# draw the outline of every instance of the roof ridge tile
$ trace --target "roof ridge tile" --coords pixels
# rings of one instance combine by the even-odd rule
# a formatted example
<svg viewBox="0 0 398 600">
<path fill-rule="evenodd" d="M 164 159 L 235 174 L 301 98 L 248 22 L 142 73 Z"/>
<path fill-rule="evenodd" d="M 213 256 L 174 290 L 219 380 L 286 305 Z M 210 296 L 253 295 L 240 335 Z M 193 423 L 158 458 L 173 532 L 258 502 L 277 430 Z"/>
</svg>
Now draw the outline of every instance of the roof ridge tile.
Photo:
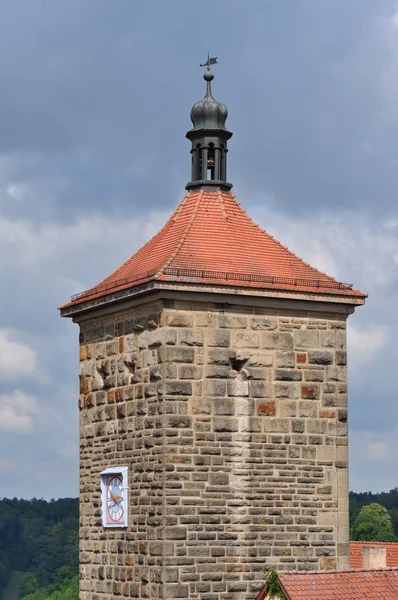
<svg viewBox="0 0 398 600">
<path fill-rule="evenodd" d="M 367 544 L 376 545 L 397 545 L 398 547 L 398 542 L 393 542 L 387 541 L 389 542 L 375 541 L 350 541 L 349 544 L 351 545 L 355 544 L 356 545 L 363 545 Z"/>
<path fill-rule="evenodd" d="M 338 280 L 332 276 L 323 271 L 320 271 L 318 268 L 314 267 L 309 263 L 304 260 L 296 254 L 287 246 L 283 244 L 265 229 L 255 222 L 246 211 L 238 200 L 234 197 L 237 203 L 248 220 L 265 234 L 271 238 L 275 242 L 280 246 L 286 250 L 290 255 L 308 267 L 337 282 Z"/>
<path fill-rule="evenodd" d="M 224 220 L 227 221 L 228 221 L 228 216 L 226 212 L 223 200 L 223 197 L 221 193 L 221 190 L 218 189 L 217 192 L 217 197 L 219 202 L 222 215 Z"/>
<path fill-rule="evenodd" d="M 204 190 L 200 190 L 197 198 L 196 199 L 195 205 L 191 216 L 176 246 L 175 250 L 164 263 L 159 272 L 162 272 L 170 266 L 171 262 L 175 259 L 179 252 L 183 244 L 186 239 L 192 225 L 195 219 L 196 214 L 201 200 L 203 196 Z"/>
<path fill-rule="evenodd" d="M 347 569 L 335 570 L 317 570 L 299 571 L 291 570 L 293 571 L 280 572 L 279 575 L 283 577 L 293 575 L 312 575 L 335 574 L 337 575 L 347 573 L 369 572 L 373 573 L 389 571 L 388 572 L 394 571 L 398 572 L 398 567 L 381 567 L 383 568 L 367 569 L 362 568 L 358 569 L 352 568 Z"/>
<path fill-rule="evenodd" d="M 172 219 L 174 223 L 178 218 L 183 208 L 186 204 L 189 196 L 190 196 L 191 192 L 189 190 L 185 195 L 183 199 L 173 213 L 170 218 L 171 219 Z"/>
</svg>

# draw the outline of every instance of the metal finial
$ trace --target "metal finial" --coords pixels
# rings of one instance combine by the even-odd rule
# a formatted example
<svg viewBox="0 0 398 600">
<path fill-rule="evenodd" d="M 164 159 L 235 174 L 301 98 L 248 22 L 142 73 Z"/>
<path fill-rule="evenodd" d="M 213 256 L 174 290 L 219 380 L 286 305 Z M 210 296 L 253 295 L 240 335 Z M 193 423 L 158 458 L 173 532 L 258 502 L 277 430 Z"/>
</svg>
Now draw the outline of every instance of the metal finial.
<svg viewBox="0 0 398 600">
<path fill-rule="evenodd" d="M 211 65 L 217 64 L 217 57 L 211 57 L 208 52 L 207 60 L 199 67 L 206 67 L 203 77 L 206 82 L 206 94 L 200 101 L 195 103 L 191 111 L 191 119 L 193 126 L 191 130 L 187 132 L 186 136 L 192 143 L 191 156 L 191 181 L 187 184 L 186 189 L 194 189 L 206 186 L 212 186 L 218 189 L 230 190 L 232 186 L 227 180 L 227 142 L 233 134 L 226 128 L 226 121 L 228 114 L 226 106 L 214 98 L 211 92 L 211 83 L 214 77 L 210 69 Z"/>
<path fill-rule="evenodd" d="M 200 67 L 207 67 L 207 70 L 204 72 L 203 77 L 207 84 L 207 88 L 206 95 L 207 97 L 211 97 L 211 82 L 214 78 L 214 76 L 210 70 L 210 65 L 215 64 L 217 64 L 217 57 L 210 57 L 209 53 L 208 52 L 208 57 L 206 62 L 202 64 L 200 64 Z"/>
<path fill-rule="evenodd" d="M 198 65 L 201 67 L 207 67 L 207 70 L 210 71 L 210 66 L 213 64 L 217 64 L 217 57 L 210 58 L 209 52 L 208 54 L 208 58 L 206 62 L 202 64 Z"/>
</svg>

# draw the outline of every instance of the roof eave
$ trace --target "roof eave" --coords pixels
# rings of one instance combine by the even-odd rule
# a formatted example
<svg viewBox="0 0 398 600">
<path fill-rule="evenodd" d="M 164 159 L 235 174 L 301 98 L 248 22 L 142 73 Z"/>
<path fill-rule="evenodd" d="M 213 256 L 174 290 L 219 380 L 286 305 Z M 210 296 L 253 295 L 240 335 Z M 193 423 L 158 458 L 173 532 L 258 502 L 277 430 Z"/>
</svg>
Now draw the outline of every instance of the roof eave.
<svg viewBox="0 0 398 600">
<path fill-rule="evenodd" d="M 238 287 L 234 285 L 225 285 L 218 283 L 207 283 L 171 281 L 152 280 L 142 284 L 128 287 L 98 297 L 79 299 L 59 307 L 60 312 L 62 317 L 73 317 L 100 308 L 153 292 L 166 291 L 181 292 L 208 293 L 233 296 L 236 298 L 240 297 L 267 298 L 307 301 L 321 303 L 331 303 L 337 305 L 351 305 L 353 311 L 356 306 L 364 305 L 366 296 L 359 292 L 359 296 L 297 290 L 286 290 L 252 287 Z"/>
</svg>

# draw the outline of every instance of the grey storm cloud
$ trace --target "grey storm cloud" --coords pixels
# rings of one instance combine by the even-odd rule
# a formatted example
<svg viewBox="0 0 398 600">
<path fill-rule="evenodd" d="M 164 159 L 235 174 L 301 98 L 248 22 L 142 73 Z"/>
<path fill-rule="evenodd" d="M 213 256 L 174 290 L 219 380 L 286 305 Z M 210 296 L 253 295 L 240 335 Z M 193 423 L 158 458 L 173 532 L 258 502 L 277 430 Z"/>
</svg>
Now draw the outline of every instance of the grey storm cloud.
<svg viewBox="0 0 398 600">
<path fill-rule="evenodd" d="M 93 0 L 3 0 L 0 23 L 0 263 L 2 298 L 0 305 L 0 354 L 21 347 L 23 356 L 35 356 L 34 372 L 23 370 L 12 380 L 0 376 L 0 402 L 9 417 L 0 434 L 0 475 L 18 467 L 21 476 L 18 489 L 10 490 L 0 483 L 0 494 L 47 497 L 77 494 L 78 460 L 77 367 L 77 327 L 60 319 L 55 308 L 72 294 L 97 283 L 158 230 L 182 197 L 189 174 L 189 143 L 184 136 L 190 127 L 189 110 L 205 91 L 199 65 L 210 52 L 219 58 L 212 92 L 229 107 L 228 127 L 235 133 L 230 143 L 229 174 L 238 198 L 260 224 L 310 262 L 370 293 L 368 304 L 351 317 L 349 383 L 351 448 L 351 484 L 354 489 L 385 489 L 398 483 L 391 458 L 398 438 L 395 369 L 396 306 L 398 291 L 398 83 L 398 3 L 392 0 L 296 0 L 292 2 L 225 0 L 200 2 L 149 0 L 145 2 Z"/>
</svg>

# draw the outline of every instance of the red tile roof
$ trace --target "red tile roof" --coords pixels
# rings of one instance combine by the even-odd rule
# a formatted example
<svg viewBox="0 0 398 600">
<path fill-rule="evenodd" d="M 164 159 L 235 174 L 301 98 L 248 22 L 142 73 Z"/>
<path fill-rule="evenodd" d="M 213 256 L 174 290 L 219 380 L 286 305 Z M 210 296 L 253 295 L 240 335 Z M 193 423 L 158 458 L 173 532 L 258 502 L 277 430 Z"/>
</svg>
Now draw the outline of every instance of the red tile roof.
<svg viewBox="0 0 398 600">
<path fill-rule="evenodd" d="M 398 569 L 386 569 L 384 570 L 366 570 L 302 572 L 280 573 L 278 579 L 287 600 L 398 600 Z"/>
<path fill-rule="evenodd" d="M 386 559 L 387 567 L 398 567 L 398 543 L 382 542 L 350 542 L 350 569 L 360 569 L 363 567 L 362 560 L 362 548 L 365 546 L 379 546 L 386 547 Z"/>
<path fill-rule="evenodd" d="M 166 224 L 158 233 L 120 267 L 96 286 L 78 295 L 66 306 L 100 297 L 153 280 L 187 282 L 213 283 L 230 286 L 319 293 L 364 298 L 366 295 L 338 281 L 307 264 L 260 227 L 250 218 L 232 193 L 224 191 L 200 189 L 188 192 Z"/>
</svg>

